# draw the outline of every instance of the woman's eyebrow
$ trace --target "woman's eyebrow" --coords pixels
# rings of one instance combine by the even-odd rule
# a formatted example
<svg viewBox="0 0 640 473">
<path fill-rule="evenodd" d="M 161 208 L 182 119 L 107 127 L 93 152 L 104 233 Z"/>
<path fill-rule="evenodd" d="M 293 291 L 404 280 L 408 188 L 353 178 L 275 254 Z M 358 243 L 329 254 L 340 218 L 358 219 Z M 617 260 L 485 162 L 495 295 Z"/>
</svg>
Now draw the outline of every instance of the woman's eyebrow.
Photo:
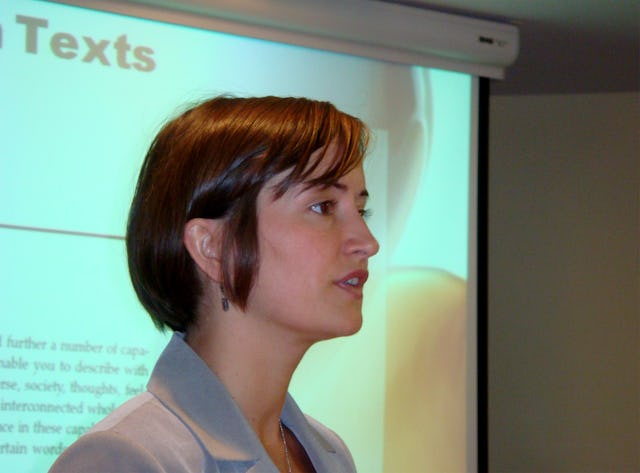
<svg viewBox="0 0 640 473">
<path fill-rule="evenodd" d="M 348 190 L 348 186 L 342 183 L 338 182 L 331 183 L 321 183 L 311 184 L 307 183 L 307 185 L 301 186 L 299 190 L 294 195 L 300 195 L 310 190 L 315 189 L 325 190 L 329 188 L 334 188 L 342 192 L 346 192 Z M 367 201 L 370 195 L 366 188 L 360 191 L 356 196 L 357 198 L 361 198 Z"/>
<path fill-rule="evenodd" d="M 344 192 L 348 190 L 347 186 L 341 183 L 337 182 L 338 183 L 332 183 L 329 187 L 334 187 Z M 369 197 L 369 193 L 366 189 L 362 189 L 358 195 L 358 197 L 363 197 L 367 198 Z"/>
</svg>

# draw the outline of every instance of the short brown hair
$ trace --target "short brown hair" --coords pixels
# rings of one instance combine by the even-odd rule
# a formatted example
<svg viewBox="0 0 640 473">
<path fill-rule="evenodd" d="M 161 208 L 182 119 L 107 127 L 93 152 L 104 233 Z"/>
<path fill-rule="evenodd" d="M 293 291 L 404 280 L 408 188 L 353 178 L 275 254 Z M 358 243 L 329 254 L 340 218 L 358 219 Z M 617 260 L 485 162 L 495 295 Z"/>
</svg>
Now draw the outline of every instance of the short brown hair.
<svg viewBox="0 0 640 473">
<path fill-rule="evenodd" d="M 311 185 L 332 184 L 362 162 L 369 139 L 368 129 L 360 120 L 340 111 L 330 103 L 301 98 L 264 97 L 244 98 L 219 96 L 191 108 L 166 124 L 151 144 L 141 169 L 128 219 L 126 242 L 130 275 L 137 295 L 158 328 L 183 331 L 194 322 L 202 287 L 195 264 L 183 244 L 183 234 L 186 223 L 193 218 L 225 219 L 222 241 L 222 276 L 226 297 L 238 306 L 245 308 L 259 262 L 257 235 L 256 199 L 260 191 L 269 179 L 285 171 L 290 171 L 274 191 L 277 199 L 291 186 L 305 182 Z M 309 179 L 320 159 L 310 160 L 313 152 L 326 147 L 335 142 L 341 151 L 321 176 Z"/>
</svg>

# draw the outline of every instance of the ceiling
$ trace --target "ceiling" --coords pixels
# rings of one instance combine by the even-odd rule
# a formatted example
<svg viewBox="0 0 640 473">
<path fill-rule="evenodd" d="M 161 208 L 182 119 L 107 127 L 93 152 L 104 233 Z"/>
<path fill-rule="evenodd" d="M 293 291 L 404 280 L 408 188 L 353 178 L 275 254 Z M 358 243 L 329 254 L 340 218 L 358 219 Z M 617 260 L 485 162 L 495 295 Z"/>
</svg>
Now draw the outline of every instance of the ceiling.
<svg viewBox="0 0 640 473">
<path fill-rule="evenodd" d="M 640 0 L 416 0 L 412 1 L 386 0 L 391 2 L 514 24 L 520 30 L 520 51 L 517 61 L 507 70 L 505 80 L 492 82 L 491 89 L 492 94 L 552 94 L 626 92 L 640 90 Z"/>
</svg>

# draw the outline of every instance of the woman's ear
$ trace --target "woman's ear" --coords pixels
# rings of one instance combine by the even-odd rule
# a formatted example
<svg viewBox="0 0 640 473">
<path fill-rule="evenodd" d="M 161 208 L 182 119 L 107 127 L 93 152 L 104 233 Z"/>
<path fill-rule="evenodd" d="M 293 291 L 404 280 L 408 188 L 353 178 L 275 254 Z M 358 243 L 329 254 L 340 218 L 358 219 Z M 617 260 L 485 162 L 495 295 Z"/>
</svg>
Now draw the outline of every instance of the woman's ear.
<svg viewBox="0 0 640 473">
<path fill-rule="evenodd" d="M 223 221 L 216 219 L 195 218 L 188 221 L 185 226 L 183 238 L 184 243 L 187 250 L 196 264 L 203 273 L 207 275 L 209 279 L 219 283 L 222 281 L 222 269 L 220 256 Z"/>
</svg>

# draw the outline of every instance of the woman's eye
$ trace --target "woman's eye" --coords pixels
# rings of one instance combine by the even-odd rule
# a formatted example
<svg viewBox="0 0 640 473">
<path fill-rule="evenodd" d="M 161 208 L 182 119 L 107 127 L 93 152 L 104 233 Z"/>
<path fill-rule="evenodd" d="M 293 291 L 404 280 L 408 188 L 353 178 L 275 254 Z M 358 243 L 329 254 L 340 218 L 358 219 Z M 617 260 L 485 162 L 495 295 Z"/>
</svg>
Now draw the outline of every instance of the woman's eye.
<svg viewBox="0 0 640 473">
<path fill-rule="evenodd" d="M 369 218 L 372 214 L 373 213 L 371 209 L 359 209 L 359 213 L 363 219 L 365 219 Z"/>
<path fill-rule="evenodd" d="M 310 206 L 310 210 L 318 214 L 323 215 L 330 215 L 333 211 L 335 206 L 335 202 L 331 201 L 324 201 L 322 202 L 316 203 Z"/>
</svg>

